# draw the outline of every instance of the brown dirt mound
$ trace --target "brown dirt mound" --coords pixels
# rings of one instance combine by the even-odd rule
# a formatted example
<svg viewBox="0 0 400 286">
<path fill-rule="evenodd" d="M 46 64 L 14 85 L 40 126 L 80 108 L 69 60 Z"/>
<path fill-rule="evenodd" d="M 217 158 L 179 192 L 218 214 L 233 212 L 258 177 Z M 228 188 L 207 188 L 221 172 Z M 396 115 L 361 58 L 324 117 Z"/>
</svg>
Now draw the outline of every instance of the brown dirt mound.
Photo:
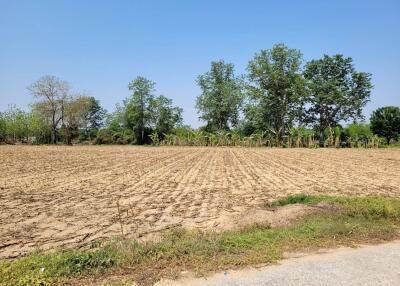
<svg viewBox="0 0 400 286">
<path fill-rule="evenodd" d="M 237 214 L 227 214 L 217 219 L 213 226 L 217 230 L 232 230 L 244 228 L 255 224 L 262 225 L 267 225 L 273 228 L 278 227 L 289 226 L 299 219 L 308 215 L 323 212 L 330 212 L 339 210 L 339 207 L 335 205 L 326 203 L 320 203 L 316 205 L 293 204 L 280 207 L 266 209 L 264 208 L 260 208 L 250 209 Z"/>
</svg>

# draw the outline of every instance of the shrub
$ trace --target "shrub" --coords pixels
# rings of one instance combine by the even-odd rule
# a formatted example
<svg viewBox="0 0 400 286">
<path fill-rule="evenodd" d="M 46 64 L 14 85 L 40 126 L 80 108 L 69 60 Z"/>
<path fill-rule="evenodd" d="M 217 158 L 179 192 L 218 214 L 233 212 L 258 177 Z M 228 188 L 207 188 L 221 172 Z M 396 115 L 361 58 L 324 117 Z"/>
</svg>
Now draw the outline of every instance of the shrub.
<svg viewBox="0 0 400 286">
<path fill-rule="evenodd" d="M 113 142 L 113 133 L 111 130 L 107 129 L 103 129 L 98 132 L 95 142 L 97 144 L 112 144 Z"/>
</svg>

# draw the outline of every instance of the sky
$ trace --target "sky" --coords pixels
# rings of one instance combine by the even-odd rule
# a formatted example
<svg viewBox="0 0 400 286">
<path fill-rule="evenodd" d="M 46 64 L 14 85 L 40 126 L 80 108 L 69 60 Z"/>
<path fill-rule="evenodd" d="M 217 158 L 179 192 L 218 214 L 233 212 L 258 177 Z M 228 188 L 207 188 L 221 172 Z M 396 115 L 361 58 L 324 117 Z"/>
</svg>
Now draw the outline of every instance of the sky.
<svg viewBox="0 0 400 286">
<path fill-rule="evenodd" d="M 370 101 L 363 112 L 368 119 L 372 110 L 385 105 L 400 105 L 400 4 L 399 0 L 370 1 L 366 0 L 338 1 L 251 1 L 217 1 L 197 0 L 141 1 L 47 0 L 24 1 L 14 0 L 0 0 L 0 111 L 4 111 L 12 103 L 26 110 L 34 100 L 26 87 L 45 74 L 54 75 L 70 83 L 74 92 L 85 92 L 97 98 L 108 111 L 113 111 L 116 104 L 129 96 L 128 83 L 138 75 L 144 76 L 156 82 L 156 94 L 162 94 L 172 99 L 174 104 L 183 108 L 184 123 L 197 127 L 201 125 L 195 107 L 195 99 L 201 92 L 196 83 L 197 76 L 209 70 L 211 61 L 222 59 L 235 65 L 237 75 L 245 73 L 247 64 L 259 50 L 271 48 L 274 44 L 282 43 L 302 51 L 305 61 L 339 53 L 353 58 L 356 70 L 371 73 L 374 86 Z"/>
</svg>

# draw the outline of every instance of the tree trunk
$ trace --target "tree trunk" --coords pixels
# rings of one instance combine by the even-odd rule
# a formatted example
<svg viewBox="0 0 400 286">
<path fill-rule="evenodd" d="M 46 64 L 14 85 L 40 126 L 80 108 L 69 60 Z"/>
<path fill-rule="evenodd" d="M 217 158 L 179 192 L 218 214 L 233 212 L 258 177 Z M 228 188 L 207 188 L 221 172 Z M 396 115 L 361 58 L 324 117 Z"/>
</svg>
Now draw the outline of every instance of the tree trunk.
<svg viewBox="0 0 400 286">
<path fill-rule="evenodd" d="M 66 135 L 66 144 L 68 145 L 72 145 L 71 134 L 70 128 L 68 126 L 66 129 L 65 127 Z"/>
<path fill-rule="evenodd" d="M 141 140 L 140 144 L 143 145 L 144 143 L 144 99 L 142 94 L 141 99 Z"/>
<path fill-rule="evenodd" d="M 284 125 L 282 125 L 279 130 L 279 137 L 280 147 L 284 146 L 284 139 L 283 139 L 285 135 L 285 132 Z"/>
<path fill-rule="evenodd" d="M 320 147 L 324 147 L 324 131 L 321 127 L 320 129 L 319 136 L 319 145 Z"/>
<path fill-rule="evenodd" d="M 57 125 L 55 117 L 55 111 L 53 111 L 52 116 L 52 127 L 51 138 L 51 142 L 52 144 L 56 144 L 56 131 Z"/>
<path fill-rule="evenodd" d="M 324 121 L 323 118 L 320 118 L 319 123 L 319 145 L 320 147 L 324 147 L 324 123 L 323 125 Z"/>
<path fill-rule="evenodd" d="M 51 144 L 56 144 L 56 127 L 53 126 L 52 128 L 51 137 Z"/>
</svg>

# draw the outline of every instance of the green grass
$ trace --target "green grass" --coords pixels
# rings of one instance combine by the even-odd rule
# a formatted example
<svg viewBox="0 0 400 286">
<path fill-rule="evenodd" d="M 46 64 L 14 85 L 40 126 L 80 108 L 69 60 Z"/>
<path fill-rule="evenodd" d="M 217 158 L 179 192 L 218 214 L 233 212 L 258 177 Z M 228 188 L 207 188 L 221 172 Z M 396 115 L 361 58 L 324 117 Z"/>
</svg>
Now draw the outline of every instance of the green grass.
<svg viewBox="0 0 400 286">
<path fill-rule="evenodd" d="M 306 204 L 315 205 L 322 202 L 335 204 L 343 208 L 347 216 L 362 216 L 370 219 L 377 218 L 381 218 L 400 219 L 400 199 L 396 198 L 378 197 L 350 197 L 328 196 L 316 196 L 300 194 L 298 195 L 289 196 L 267 204 L 266 207 L 281 206 L 292 204 Z"/>
<path fill-rule="evenodd" d="M 393 148 L 400 148 L 400 142 L 395 142 L 397 143 L 393 143 L 388 145 L 386 144 L 379 146 L 379 148 L 390 148 L 388 149 Z"/>
<path fill-rule="evenodd" d="M 340 206 L 340 211 L 323 213 L 306 217 L 289 227 L 273 228 L 261 225 L 250 226 L 242 230 L 219 233 L 179 229 L 173 229 L 164 233 L 164 237 L 160 242 L 144 244 L 133 241 L 115 239 L 90 250 L 84 251 L 57 251 L 49 253 L 36 252 L 17 260 L 0 262 L 0 285 L 48 285 L 59 284 L 69 280 L 83 279 L 87 277 L 101 277 L 116 272 L 128 273 L 142 283 L 152 283 L 162 276 L 169 276 L 182 270 L 192 270 L 198 273 L 246 265 L 253 265 L 261 263 L 272 263 L 280 259 L 285 251 L 295 251 L 313 248 L 328 247 L 387 240 L 399 237 L 400 223 L 400 199 L 392 198 L 369 197 L 361 198 L 298 195 L 284 198 L 268 205 L 267 207 L 274 207 L 297 203 L 306 204 L 317 204 L 324 202 Z"/>
</svg>

